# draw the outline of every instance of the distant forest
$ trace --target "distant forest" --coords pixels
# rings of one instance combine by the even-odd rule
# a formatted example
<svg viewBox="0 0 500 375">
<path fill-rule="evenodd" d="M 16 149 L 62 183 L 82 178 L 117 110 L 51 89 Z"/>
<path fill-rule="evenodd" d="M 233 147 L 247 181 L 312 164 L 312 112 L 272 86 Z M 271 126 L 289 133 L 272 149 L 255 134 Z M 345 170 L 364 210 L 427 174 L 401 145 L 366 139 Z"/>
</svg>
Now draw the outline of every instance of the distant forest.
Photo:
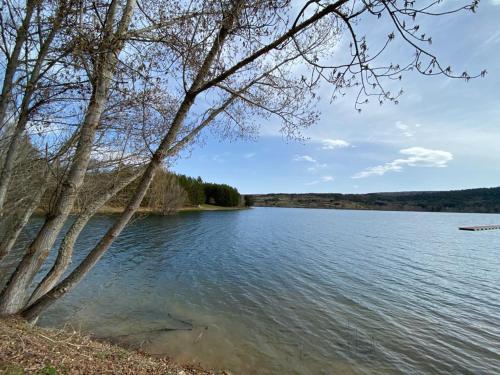
<svg viewBox="0 0 500 375">
<path fill-rule="evenodd" d="M 484 188 L 449 191 L 394 192 L 384 193 L 357 194 L 319 193 L 291 194 L 259 194 L 250 196 L 250 200 L 257 206 L 284 207 L 322 208 L 345 209 L 421 211 L 440 212 L 461 212 L 500 213 L 500 187 Z"/>
<path fill-rule="evenodd" d="M 244 201 L 237 189 L 226 184 L 207 183 L 202 180 L 201 177 L 195 178 L 183 175 L 174 175 L 180 185 L 185 191 L 187 194 L 187 200 L 192 205 L 209 204 L 227 207 L 233 207 L 243 205 Z"/>
<path fill-rule="evenodd" d="M 140 206 L 158 214 L 168 214 L 176 212 L 181 207 L 196 207 L 200 205 L 207 204 L 225 207 L 232 207 L 243 206 L 248 203 L 235 187 L 223 184 L 205 182 L 199 177 L 195 178 L 179 174 L 175 174 L 161 168 L 157 173 L 152 181 Z M 75 205 L 74 212 L 80 212 L 92 205 L 96 195 L 103 191 L 112 190 L 119 179 L 124 179 L 138 172 L 133 168 L 124 168 L 119 172 L 97 171 L 86 176 L 85 183 L 78 195 Z M 120 209 L 125 207 L 137 186 L 139 180 L 130 183 L 105 203 L 108 208 Z M 42 212 L 51 212 L 52 198 L 56 187 L 46 192 L 39 207 Z"/>
</svg>

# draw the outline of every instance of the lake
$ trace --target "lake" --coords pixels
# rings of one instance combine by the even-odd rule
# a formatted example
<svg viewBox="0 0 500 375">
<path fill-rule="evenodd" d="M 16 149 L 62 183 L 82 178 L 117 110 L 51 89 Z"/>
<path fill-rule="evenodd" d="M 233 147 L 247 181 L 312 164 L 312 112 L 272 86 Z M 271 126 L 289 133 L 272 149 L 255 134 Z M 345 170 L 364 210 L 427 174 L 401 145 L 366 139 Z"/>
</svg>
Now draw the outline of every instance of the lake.
<svg viewBox="0 0 500 375">
<path fill-rule="evenodd" d="M 169 217 L 151 216 L 135 219 L 87 278 L 71 293 L 54 305 L 40 320 L 40 325 L 55 327 L 69 326 L 156 354 L 166 354 L 181 362 L 198 362 L 209 368 L 229 370 L 237 374 L 498 374 L 500 370 L 500 231 L 464 232 L 456 228 L 465 225 L 500 224 L 500 215 L 271 208 L 257 208 L 243 211 L 183 213 Z M 96 216 L 84 231 L 77 245 L 75 260 L 81 259 L 113 220 L 114 216 Z M 17 256 L 15 250 L 0 270 L 3 283 Z M 24 235 L 25 242 L 38 223 L 33 223 Z"/>
</svg>

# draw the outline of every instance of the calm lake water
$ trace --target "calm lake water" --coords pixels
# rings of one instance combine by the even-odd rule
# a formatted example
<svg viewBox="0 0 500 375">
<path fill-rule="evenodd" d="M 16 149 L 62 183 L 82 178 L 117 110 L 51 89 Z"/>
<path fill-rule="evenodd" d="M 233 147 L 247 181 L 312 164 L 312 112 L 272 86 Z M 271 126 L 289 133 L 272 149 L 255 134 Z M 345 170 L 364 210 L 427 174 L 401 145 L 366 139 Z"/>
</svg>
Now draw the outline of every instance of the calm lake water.
<svg viewBox="0 0 500 375">
<path fill-rule="evenodd" d="M 185 213 L 170 217 L 152 216 L 135 220 L 77 289 L 52 307 L 40 321 L 40 325 L 61 327 L 67 325 L 157 354 L 167 354 L 180 361 L 199 362 L 208 368 L 225 369 L 240 374 L 500 374 L 500 231 L 466 232 L 456 230 L 461 225 L 500 224 L 500 215 L 263 208 L 244 211 Z M 78 242 L 75 259 L 81 259 L 98 237 L 113 221 L 113 216 L 99 216 L 93 220 Z M 3 281 L 16 256 L 14 252 L 1 270 Z"/>
</svg>

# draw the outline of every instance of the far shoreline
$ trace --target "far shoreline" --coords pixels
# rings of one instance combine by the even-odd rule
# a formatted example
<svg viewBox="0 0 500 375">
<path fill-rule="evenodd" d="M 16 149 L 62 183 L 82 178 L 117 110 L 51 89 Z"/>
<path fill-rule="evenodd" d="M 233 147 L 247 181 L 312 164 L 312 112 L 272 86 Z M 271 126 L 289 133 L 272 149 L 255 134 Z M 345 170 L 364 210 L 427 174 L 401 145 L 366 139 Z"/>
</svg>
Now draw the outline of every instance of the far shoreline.
<svg viewBox="0 0 500 375">
<path fill-rule="evenodd" d="M 232 207 L 228 207 L 206 204 L 195 206 L 184 206 L 172 211 L 168 213 L 163 213 L 159 211 L 153 209 L 149 207 L 140 207 L 136 210 L 135 214 L 145 215 L 149 215 L 168 216 L 173 214 L 189 212 L 207 212 L 230 211 L 236 211 L 249 209 L 252 207 L 240 206 Z M 125 207 L 118 207 L 104 206 L 97 211 L 96 214 L 107 215 L 121 214 L 124 211 Z M 35 211 L 35 215 L 42 216 L 46 215 L 48 213 L 42 209 L 38 209 Z M 76 211 L 71 212 L 71 215 L 77 215 L 79 211 L 75 210 Z"/>
<path fill-rule="evenodd" d="M 416 213 L 457 214 L 479 214 L 500 215 L 500 212 L 490 212 L 468 211 L 435 211 L 427 210 L 405 209 L 387 209 L 371 208 L 337 207 L 318 207 L 294 206 L 265 205 L 259 205 L 261 204 L 252 206 L 252 208 L 277 208 L 281 209 L 285 208 L 304 209 L 321 210 L 344 211 L 363 211 L 386 212 L 409 212 Z"/>
</svg>

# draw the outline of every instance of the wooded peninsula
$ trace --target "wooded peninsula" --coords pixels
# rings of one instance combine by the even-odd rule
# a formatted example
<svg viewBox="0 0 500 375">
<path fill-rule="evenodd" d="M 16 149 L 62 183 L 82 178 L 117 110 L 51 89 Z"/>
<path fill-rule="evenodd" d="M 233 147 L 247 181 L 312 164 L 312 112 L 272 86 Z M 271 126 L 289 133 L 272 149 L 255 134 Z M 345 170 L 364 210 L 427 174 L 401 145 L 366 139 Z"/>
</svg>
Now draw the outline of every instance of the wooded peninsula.
<svg viewBox="0 0 500 375">
<path fill-rule="evenodd" d="M 208 211 L 237 209 L 250 205 L 246 198 L 238 192 L 237 188 L 221 183 L 212 183 L 203 181 L 200 176 L 196 178 L 180 174 L 171 173 L 164 169 L 160 169 L 154 178 L 138 210 L 139 213 L 152 213 L 162 215 L 171 214 L 180 211 L 190 211 L 199 210 Z M 75 213 L 85 211 L 91 204 L 94 195 L 102 191 L 112 190 L 116 184 L 117 174 L 99 171 L 89 176 L 81 192 L 74 209 Z M 121 213 L 136 187 L 137 183 L 132 182 L 111 198 L 99 209 L 99 213 Z M 48 191 L 39 208 L 40 213 L 49 212 L 52 193 Z M 127 175 L 133 175 L 133 170 L 125 170 L 120 173 Z"/>
</svg>

